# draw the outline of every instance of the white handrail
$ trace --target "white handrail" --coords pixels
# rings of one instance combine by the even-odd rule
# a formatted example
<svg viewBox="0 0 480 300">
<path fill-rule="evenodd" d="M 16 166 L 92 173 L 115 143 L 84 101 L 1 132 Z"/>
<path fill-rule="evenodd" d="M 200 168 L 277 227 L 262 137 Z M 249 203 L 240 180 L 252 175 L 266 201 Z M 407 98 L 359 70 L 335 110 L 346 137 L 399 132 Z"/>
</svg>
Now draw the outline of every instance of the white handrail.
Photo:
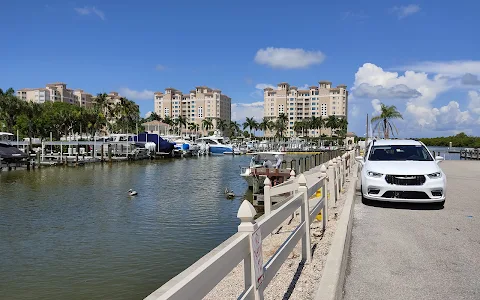
<svg viewBox="0 0 480 300">
<path fill-rule="evenodd" d="M 302 238 L 302 259 L 308 264 L 311 259 L 310 225 L 321 211 L 324 231 L 328 220 L 328 194 L 338 192 L 344 182 L 343 177 L 348 175 L 345 165 L 335 159 L 335 164 L 329 164 L 329 170 L 324 166 L 307 174 L 308 178 L 303 174 L 296 178 L 294 172 L 288 184 L 275 188 L 267 187 L 268 196 L 291 192 L 293 196 L 277 209 L 269 212 L 255 221 L 256 212 L 252 204 L 245 199 L 240 207 L 237 216 L 241 221 L 239 232 L 217 247 L 194 264 L 148 296 L 146 300 L 175 299 L 199 299 L 205 296 L 229 273 L 242 261 L 244 266 L 244 290 L 238 299 L 263 299 L 263 292 L 297 244 Z M 301 221 L 268 261 L 263 265 L 263 254 L 261 250 L 253 249 L 254 245 L 261 246 L 263 239 L 269 235 L 299 208 L 301 212 Z M 314 200 L 309 200 L 320 189 L 322 189 L 322 195 Z M 354 158 L 354 151 L 348 151 L 348 163 Z M 254 242 L 254 234 L 258 234 L 260 231 L 261 238 Z M 263 275 L 259 278 L 258 269 L 263 270 Z M 311 210 L 308 204 L 312 201 L 314 204 Z M 258 278 L 264 279 L 257 282 Z"/>
</svg>

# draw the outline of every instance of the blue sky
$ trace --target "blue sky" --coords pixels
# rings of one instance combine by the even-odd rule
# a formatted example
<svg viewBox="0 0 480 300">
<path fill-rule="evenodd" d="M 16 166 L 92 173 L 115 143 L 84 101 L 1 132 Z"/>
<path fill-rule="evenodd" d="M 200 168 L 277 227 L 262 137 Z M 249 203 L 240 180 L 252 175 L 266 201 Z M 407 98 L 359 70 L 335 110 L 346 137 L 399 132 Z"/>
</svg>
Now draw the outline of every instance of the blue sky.
<svg viewBox="0 0 480 300">
<path fill-rule="evenodd" d="M 56 1 L 24 0 L 3 2 L 0 12 L 0 35 L 2 39 L 0 50 L 0 88 L 42 87 L 48 82 L 63 81 L 73 88 L 81 88 L 91 93 L 117 91 L 138 103 L 143 114 L 153 109 L 153 91 L 161 91 L 170 86 L 186 92 L 198 84 L 220 89 L 233 99 L 233 118 L 242 120 L 247 116 L 261 117 L 262 112 L 260 87 L 285 81 L 297 86 L 316 84 L 320 80 L 330 80 L 335 84 L 347 84 L 351 93 L 348 129 L 363 135 L 366 113 L 374 114 L 380 102 L 396 105 L 404 115 L 405 121 L 397 122 L 403 136 L 435 136 L 465 131 L 470 134 L 480 135 L 480 43 L 473 32 L 480 27 L 479 1 L 436 2 L 428 1 L 180 1 Z"/>
</svg>

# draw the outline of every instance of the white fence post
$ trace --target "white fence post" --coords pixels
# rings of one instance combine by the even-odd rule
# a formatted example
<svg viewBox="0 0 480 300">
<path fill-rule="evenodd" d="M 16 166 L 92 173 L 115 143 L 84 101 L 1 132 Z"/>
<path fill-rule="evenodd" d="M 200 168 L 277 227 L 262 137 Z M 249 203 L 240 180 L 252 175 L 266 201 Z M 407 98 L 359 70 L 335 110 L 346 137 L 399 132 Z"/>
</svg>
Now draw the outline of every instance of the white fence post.
<svg viewBox="0 0 480 300">
<path fill-rule="evenodd" d="M 346 163 L 345 165 L 346 160 L 345 158 L 346 154 L 342 155 L 341 161 L 342 167 L 342 188 L 345 184 L 346 178 Z"/>
<path fill-rule="evenodd" d="M 332 180 L 334 181 L 333 188 L 332 193 L 333 191 L 335 204 L 336 205 L 338 194 L 338 170 L 336 157 L 332 159 L 333 167 L 333 175 Z"/>
<path fill-rule="evenodd" d="M 334 197 L 336 196 L 335 191 L 335 174 L 333 160 L 330 160 L 328 163 L 327 176 L 328 174 L 328 187 L 327 196 L 329 197 L 329 201 L 330 203 L 330 199 L 333 207 L 336 202 L 336 200 Z"/>
<path fill-rule="evenodd" d="M 271 213 L 271 209 L 272 203 L 270 194 L 271 186 L 271 182 L 269 178 L 267 176 L 264 181 L 264 213 L 265 215 L 269 215 Z"/>
<path fill-rule="evenodd" d="M 293 180 L 293 184 L 292 182 L 293 187 L 292 196 L 296 194 L 298 190 L 298 183 L 297 183 L 295 171 L 292 169 L 290 173 L 290 177 L 289 180 Z M 295 212 L 293 212 L 291 216 L 292 220 L 295 216 Z"/>
<path fill-rule="evenodd" d="M 255 274 L 254 259 L 253 243 L 252 238 L 253 233 L 258 229 L 258 225 L 255 221 L 254 218 L 256 214 L 256 210 L 250 202 L 246 200 L 244 200 L 238 210 L 237 217 L 242 221 L 238 227 L 238 232 L 244 232 L 249 233 L 250 249 L 249 253 L 244 259 L 244 279 L 245 291 L 253 285 L 254 297 L 255 300 L 263 300 L 263 290 L 261 284 L 258 289 L 255 288 L 257 279 Z M 263 256 L 263 253 L 259 254 Z M 263 264 L 263 257 L 262 262 Z"/>
<path fill-rule="evenodd" d="M 324 178 L 322 190 L 322 196 L 324 200 L 324 205 L 322 213 L 323 229 L 325 232 L 327 222 L 328 220 L 328 203 L 326 191 L 327 185 L 326 180 L 327 182 L 327 169 L 323 163 L 320 169 L 320 175 L 321 179 L 322 177 Z"/>
<path fill-rule="evenodd" d="M 311 249 L 310 226 L 310 218 L 309 220 L 310 212 L 309 207 L 308 190 L 306 178 L 303 173 L 298 177 L 299 188 L 299 192 L 303 194 L 303 199 L 301 215 L 301 222 L 305 222 L 305 234 L 302 238 L 302 258 L 308 265 L 311 261 Z"/>
<path fill-rule="evenodd" d="M 338 181 L 337 186 L 338 190 L 337 193 L 337 197 L 339 197 L 342 187 L 342 183 L 341 181 L 342 177 L 341 170 L 342 166 L 341 165 L 341 157 L 339 156 L 338 155 L 337 160 L 338 175 L 337 179 Z"/>
</svg>

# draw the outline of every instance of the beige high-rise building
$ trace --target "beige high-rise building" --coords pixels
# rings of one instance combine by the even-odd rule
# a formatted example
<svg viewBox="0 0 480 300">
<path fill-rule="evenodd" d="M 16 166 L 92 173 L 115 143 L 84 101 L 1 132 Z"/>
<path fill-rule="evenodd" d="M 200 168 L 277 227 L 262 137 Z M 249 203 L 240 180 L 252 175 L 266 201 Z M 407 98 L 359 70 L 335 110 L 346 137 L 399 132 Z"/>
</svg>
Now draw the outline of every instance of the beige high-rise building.
<svg viewBox="0 0 480 300">
<path fill-rule="evenodd" d="M 53 83 L 47 84 L 45 88 L 26 88 L 17 90 L 17 97 L 25 101 L 29 101 L 37 103 L 54 102 L 64 102 L 76 105 L 83 107 L 90 107 L 92 104 L 92 100 L 93 96 L 91 94 L 87 93 L 80 89 L 68 89 L 67 84 L 60 82 Z"/>
<path fill-rule="evenodd" d="M 333 115 L 347 119 L 348 99 L 347 85 L 338 85 L 335 89 L 330 81 L 320 81 L 318 86 L 311 86 L 307 89 L 300 89 L 285 82 L 279 83 L 276 89 L 268 88 L 264 88 L 264 116 L 275 119 L 283 112 L 288 118 L 287 128 L 285 136 L 295 136 L 294 127 L 295 122 L 314 117 L 328 118 L 328 116 Z M 311 136 L 319 136 L 321 131 L 317 129 L 312 129 L 307 133 Z M 329 129 L 323 128 L 321 134 L 330 134 Z M 272 136 L 274 132 L 267 132 L 266 136 Z"/>
<path fill-rule="evenodd" d="M 154 97 L 154 111 L 163 119 L 168 116 L 174 120 L 180 116 L 185 117 L 188 123 L 194 123 L 198 124 L 202 133 L 206 135 L 206 131 L 202 127 L 202 119 L 211 118 L 215 129 L 217 124 L 217 119 L 223 119 L 229 124 L 231 120 L 231 98 L 226 95 L 222 94 L 221 90 L 215 89 L 211 89 L 205 86 L 197 86 L 196 89 L 184 94 L 180 91 L 173 88 L 169 88 L 165 89 L 165 93 L 159 92 L 155 92 Z"/>
</svg>

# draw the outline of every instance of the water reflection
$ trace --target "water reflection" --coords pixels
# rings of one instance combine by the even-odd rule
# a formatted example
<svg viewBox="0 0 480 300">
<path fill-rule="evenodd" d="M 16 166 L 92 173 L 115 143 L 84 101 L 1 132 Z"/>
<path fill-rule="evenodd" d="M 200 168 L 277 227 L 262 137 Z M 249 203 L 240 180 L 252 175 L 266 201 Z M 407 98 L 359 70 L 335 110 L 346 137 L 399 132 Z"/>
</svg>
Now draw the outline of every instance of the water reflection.
<svg viewBox="0 0 480 300">
<path fill-rule="evenodd" d="M 181 271 L 235 232 L 239 223 L 236 214 L 243 197 L 237 197 L 231 200 L 225 199 L 224 190 L 226 186 L 237 195 L 245 195 L 250 199 L 251 193 L 243 179 L 239 176 L 240 166 L 248 165 L 249 157 L 236 157 L 224 156 L 148 162 L 93 165 L 77 168 L 71 167 L 45 168 L 29 172 L 23 171 L 4 172 L 0 174 L 1 197 L 0 202 L 0 283 L 1 299 L 136 299 L 144 297 Z M 138 197 L 128 197 L 127 192 L 131 187 L 138 192 Z"/>
</svg>

